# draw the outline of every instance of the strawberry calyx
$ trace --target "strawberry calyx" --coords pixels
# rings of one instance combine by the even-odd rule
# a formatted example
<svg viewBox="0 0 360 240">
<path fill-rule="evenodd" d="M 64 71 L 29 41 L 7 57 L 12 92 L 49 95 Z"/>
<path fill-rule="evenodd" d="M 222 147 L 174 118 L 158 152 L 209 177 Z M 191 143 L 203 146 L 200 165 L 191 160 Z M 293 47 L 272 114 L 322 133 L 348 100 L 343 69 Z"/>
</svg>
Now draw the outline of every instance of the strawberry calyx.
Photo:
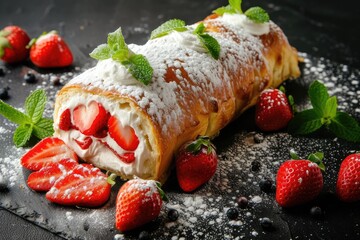
<svg viewBox="0 0 360 240">
<path fill-rule="evenodd" d="M 324 172 L 326 167 L 325 166 L 323 162 L 324 154 L 323 152 L 316 152 L 308 155 L 307 160 L 308 160 L 318 165 L 319 168 Z M 303 159 L 298 156 L 298 154 L 292 149 L 291 148 L 290 153 L 291 159 L 296 160 L 301 160 Z"/>
<path fill-rule="evenodd" d="M 46 32 L 46 31 L 42 33 L 39 37 L 31 39 L 27 46 L 26 45 L 26 49 L 30 49 L 37 41 L 39 38 L 40 40 L 40 37 L 50 34 L 57 34 L 57 31 L 53 30 L 49 32 Z"/>
<path fill-rule="evenodd" d="M 5 52 L 5 48 L 12 48 L 11 44 L 10 43 L 6 37 L 12 32 L 9 31 L 4 30 L 0 31 L 0 58 L 4 56 Z"/>
<path fill-rule="evenodd" d="M 105 175 L 108 175 L 107 179 L 107 183 L 108 183 L 112 186 L 114 186 L 116 183 L 115 178 L 116 180 L 117 176 L 115 173 L 111 173 L 109 171 L 105 173 L 107 174 Z M 110 175 L 108 174 L 110 173 Z"/>
<path fill-rule="evenodd" d="M 197 155 L 204 146 L 207 149 L 207 153 L 208 155 L 212 153 L 216 148 L 215 147 L 211 142 L 209 137 L 207 136 L 198 136 L 197 139 L 192 142 L 186 146 L 186 151 L 190 152 L 196 155 L 196 153 Z"/>
<path fill-rule="evenodd" d="M 280 91 L 285 94 L 285 95 L 287 98 L 289 104 L 291 108 L 293 114 L 297 112 L 297 111 L 294 98 L 292 95 L 288 95 L 286 92 L 286 90 L 284 86 L 282 84 L 279 88 L 279 92 Z"/>
<path fill-rule="evenodd" d="M 161 183 L 157 181 L 155 181 L 156 186 L 158 190 L 160 196 L 162 200 L 166 201 L 170 201 L 169 200 L 165 193 L 162 189 L 161 187 Z"/>
</svg>

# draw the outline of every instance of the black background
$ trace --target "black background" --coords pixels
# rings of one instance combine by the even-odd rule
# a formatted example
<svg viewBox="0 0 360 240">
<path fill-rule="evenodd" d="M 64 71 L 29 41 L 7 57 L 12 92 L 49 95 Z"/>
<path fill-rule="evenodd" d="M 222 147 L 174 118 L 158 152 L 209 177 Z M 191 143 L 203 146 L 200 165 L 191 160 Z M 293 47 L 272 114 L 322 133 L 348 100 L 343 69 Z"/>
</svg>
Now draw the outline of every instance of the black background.
<svg viewBox="0 0 360 240">
<path fill-rule="evenodd" d="M 226 4 L 226 1 L 204 0 L 156 0 L 128 1 L 122 0 L 98 1 L 94 0 L 86 1 L 38 1 L 0 0 L 0 28 L 13 24 L 18 25 L 26 29 L 31 37 L 36 37 L 44 31 L 57 30 L 67 41 L 75 54 L 75 66 L 81 66 L 91 61 L 87 55 L 94 47 L 105 41 L 107 33 L 113 31 L 121 25 L 127 42 L 144 43 L 148 37 L 151 30 L 170 18 L 179 18 L 184 20 L 188 23 L 193 23 L 207 16 L 212 9 Z M 291 44 L 301 52 L 305 52 L 313 56 L 322 57 L 357 68 L 360 68 L 360 12 L 355 1 L 345 0 L 323 0 L 303 1 L 289 0 L 257 1 L 247 0 L 243 5 L 245 9 L 252 5 L 260 5 L 268 11 L 272 20 L 278 24 L 283 29 Z M 0 239 L 58 239 L 58 237 L 0 208 Z"/>
</svg>

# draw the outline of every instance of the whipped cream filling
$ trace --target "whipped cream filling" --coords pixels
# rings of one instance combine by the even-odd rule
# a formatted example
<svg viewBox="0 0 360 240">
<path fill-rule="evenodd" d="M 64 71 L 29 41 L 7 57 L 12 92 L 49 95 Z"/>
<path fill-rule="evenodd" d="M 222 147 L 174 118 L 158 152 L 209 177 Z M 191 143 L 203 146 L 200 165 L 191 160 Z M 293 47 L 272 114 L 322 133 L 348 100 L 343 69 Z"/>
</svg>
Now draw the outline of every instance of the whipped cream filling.
<svg viewBox="0 0 360 240">
<path fill-rule="evenodd" d="M 99 77 L 105 81 L 110 81 L 115 82 L 122 85 L 132 85 L 139 84 L 139 81 L 136 80 L 128 70 L 125 66 L 118 62 L 117 62 L 110 58 L 105 60 L 100 60 L 95 67 L 95 69 L 94 74 L 95 74 Z"/>
<path fill-rule="evenodd" d="M 188 31 L 180 32 L 176 31 L 172 31 L 170 35 L 175 42 L 176 42 L 185 49 L 188 48 L 200 53 L 205 53 L 208 51 L 200 40 L 196 35 L 197 34 L 193 34 L 193 29 L 190 28 Z"/>
<path fill-rule="evenodd" d="M 91 136 L 87 136 L 75 129 L 71 129 L 66 131 L 59 129 L 59 118 L 55 121 L 54 126 L 56 135 L 61 138 L 64 142 L 76 152 L 79 157 L 88 161 L 99 167 L 120 172 L 130 177 L 134 176 L 145 177 L 150 177 L 153 173 L 153 164 L 150 162 L 153 161 L 152 154 L 149 149 L 146 137 L 146 132 L 141 127 L 141 123 L 140 118 L 134 110 L 129 107 L 120 108 L 119 103 L 109 101 L 96 95 L 86 94 L 78 94 L 69 99 L 66 103 L 63 104 L 59 110 L 59 115 L 68 108 L 72 112 L 74 108 L 81 104 L 85 105 L 93 101 L 100 103 L 111 115 L 117 117 L 121 122 L 123 126 L 129 126 L 133 128 L 139 140 L 139 144 L 135 151 L 133 151 L 135 158 L 134 162 L 128 163 L 124 162 L 103 143 L 105 143 L 120 155 L 130 152 L 123 149 L 107 134 L 107 136 L 103 138 L 98 138 Z M 89 148 L 84 150 L 77 144 L 75 140 L 82 142 L 88 137 L 92 137 L 92 143 Z"/>
<path fill-rule="evenodd" d="M 232 26 L 237 27 L 241 27 L 247 32 L 251 34 L 259 36 L 264 34 L 268 34 L 270 31 L 270 24 L 269 22 L 263 23 L 256 23 L 251 20 L 244 14 L 231 14 L 225 13 L 221 18 L 224 22 Z"/>
</svg>

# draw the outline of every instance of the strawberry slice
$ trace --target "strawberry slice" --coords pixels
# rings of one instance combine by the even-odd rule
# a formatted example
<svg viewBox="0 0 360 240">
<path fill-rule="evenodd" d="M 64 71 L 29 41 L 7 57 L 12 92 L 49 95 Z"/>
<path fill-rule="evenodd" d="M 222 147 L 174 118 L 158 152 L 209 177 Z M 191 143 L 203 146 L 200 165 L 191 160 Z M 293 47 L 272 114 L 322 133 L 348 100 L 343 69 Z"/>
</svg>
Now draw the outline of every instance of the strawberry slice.
<svg viewBox="0 0 360 240">
<path fill-rule="evenodd" d="M 66 109 L 60 116 L 59 127 L 61 130 L 66 130 L 64 131 L 70 130 L 72 126 L 71 119 L 71 114 L 70 109 Z"/>
<path fill-rule="evenodd" d="M 50 190 L 46 195 L 47 199 L 52 202 L 63 205 L 69 205 L 87 207 L 95 207 L 103 205 L 109 198 L 111 190 L 111 185 L 107 181 L 107 176 L 98 168 L 94 167 L 90 164 L 82 164 L 77 166 L 71 171 L 64 176 L 58 179 Z"/>
<path fill-rule="evenodd" d="M 132 152 L 128 152 L 121 154 L 120 154 L 117 152 L 112 148 L 105 142 L 99 140 L 99 142 L 101 142 L 103 144 L 110 150 L 122 161 L 129 164 L 133 162 L 135 159 L 135 154 Z"/>
<path fill-rule="evenodd" d="M 81 140 L 74 139 L 77 144 L 78 144 L 80 148 L 84 150 L 88 149 L 91 145 L 93 141 L 91 137 L 87 137 L 83 140 L 85 141 L 79 141 Z"/>
<path fill-rule="evenodd" d="M 26 168 L 30 170 L 37 171 L 44 167 L 53 163 L 58 162 L 62 159 L 66 158 L 70 158 L 78 162 L 78 158 L 75 152 L 68 147 L 66 145 L 61 139 L 54 137 L 47 137 L 42 140 L 38 143 L 31 149 L 25 154 L 21 158 L 21 165 Z"/>
<path fill-rule="evenodd" d="M 39 171 L 31 173 L 28 178 L 27 183 L 29 187 L 33 190 L 38 191 L 48 191 L 54 184 L 57 179 L 62 176 L 66 174 L 71 170 L 75 168 L 78 164 L 75 160 L 68 158 L 64 159 L 61 159 L 58 163 L 53 163 L 42 168 Z"/>
<path fill-rule="evenodd" d="M 108 124 L 109 134 L 111 138 L 113 138 L 118 145 L 125 150 L 130 151 L 132 151 L 137 150 L 136 149 L 139 144 L 139 140 L 135 133 L 135 131 L 132 127 L 128 126 L 123 126 L 119 120 L 116 117 L 112 116 L 109 119 Z"/>
<path fill-rule="evenodd" d="M 82 133 L 86 135 L 93 135 L 105 127 L 108 119 L 108 115 L 106 111 L 103 106 L 95 101 L 91 101 L 88 105 L 80 105 L 75 108 L 73 112 L 73 121 L 76 128 Z"/>
</svg>

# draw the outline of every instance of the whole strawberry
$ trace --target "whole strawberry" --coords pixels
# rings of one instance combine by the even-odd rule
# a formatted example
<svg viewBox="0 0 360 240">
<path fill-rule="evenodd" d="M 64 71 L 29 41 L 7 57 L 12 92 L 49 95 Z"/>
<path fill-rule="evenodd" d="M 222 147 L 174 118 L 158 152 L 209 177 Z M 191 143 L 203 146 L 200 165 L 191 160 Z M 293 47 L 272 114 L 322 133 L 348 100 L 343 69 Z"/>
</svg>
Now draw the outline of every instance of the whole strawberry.
<svg viewBox="0 0 360 240">
<path fill-rule="evenodd" d="M 360 200 L 360 153 L 356 153 L 350 155 L 345 158 L 340 167 L 337 182 L 336 191 L 339 199 L 345 202 L 354 202 Z"/>
<path fill-rule="evenodd" d="M 281 91 L 277 89 L 269 89 L 263 91 L 260 95 L 260 97 L 256 105 L 255 121 L 257 126 L 263 131 L 276 131 L 281 129 L 287 126 L 289 122 L 293 117 L 292 110 L 286 95 Z"/>
<path fill-rule="evenodd" d="M 30 51 L 30 59 L 33 63 L 35 65 L 41 68 L 48 68 L 65 67 L 71 65 L 73 61 L 73 56 L 70 49 L 63 39 L 58 35 L 56 31 L 52 31 L 42 35 L 37 39 L 32 40 L 29 45 L 31 46 Z"/>
<path fill-rule="evenodd" d="M 116 228 L 122 232 L 132 230 L 137 228 L 157 218 L 160 213 L 162 205 L 162 197 L 164 197 L 164 193 L 162 191 L 159 187 L 159 183 L 153 180 L 132 179 L 125 183 L 120 189 L 117 196 L 116 205 Z"/>
<path fill-rule="evenodd" d="M 322 162 L 323 154 L 321 153 L 310 154 L 308 158 L 310 160 L 299 159 L 293 152 L 292 156 L 297 160 L 288 160 L 283 163 L 280 167 L 277 174 L 276 181 L 276 200 L 280 206 L 285 207 L 291 207 L 309 202 L 317 197 L 321 191 L 323 187 L 323 178 L 321 170 L 324 170 L 325 167 Z"/>
<path fill-rule="evenodd" d="M 179 153 L 176 160 L 176 169 L 177 177 L 179 184 L 183 191 L 188 192 L 193 191 L 208 181 L 215 173 L 217 167 L 218 159 L 215 148 L 208 137 L 200 137 L 192 142 L 186 145 Z"/>
<path fill-rule="evenodd" d="M 14 63 L 24 61 L 28 57 L 29 51 L 26 47 L 30 40 L 29 36 L 27 34 L 24 30 L 17 26 L 9 26 L 4 28 L 4 29 L 0 31 L 0 57 L 4 62 L 9 63 Z"/>
</svg>

